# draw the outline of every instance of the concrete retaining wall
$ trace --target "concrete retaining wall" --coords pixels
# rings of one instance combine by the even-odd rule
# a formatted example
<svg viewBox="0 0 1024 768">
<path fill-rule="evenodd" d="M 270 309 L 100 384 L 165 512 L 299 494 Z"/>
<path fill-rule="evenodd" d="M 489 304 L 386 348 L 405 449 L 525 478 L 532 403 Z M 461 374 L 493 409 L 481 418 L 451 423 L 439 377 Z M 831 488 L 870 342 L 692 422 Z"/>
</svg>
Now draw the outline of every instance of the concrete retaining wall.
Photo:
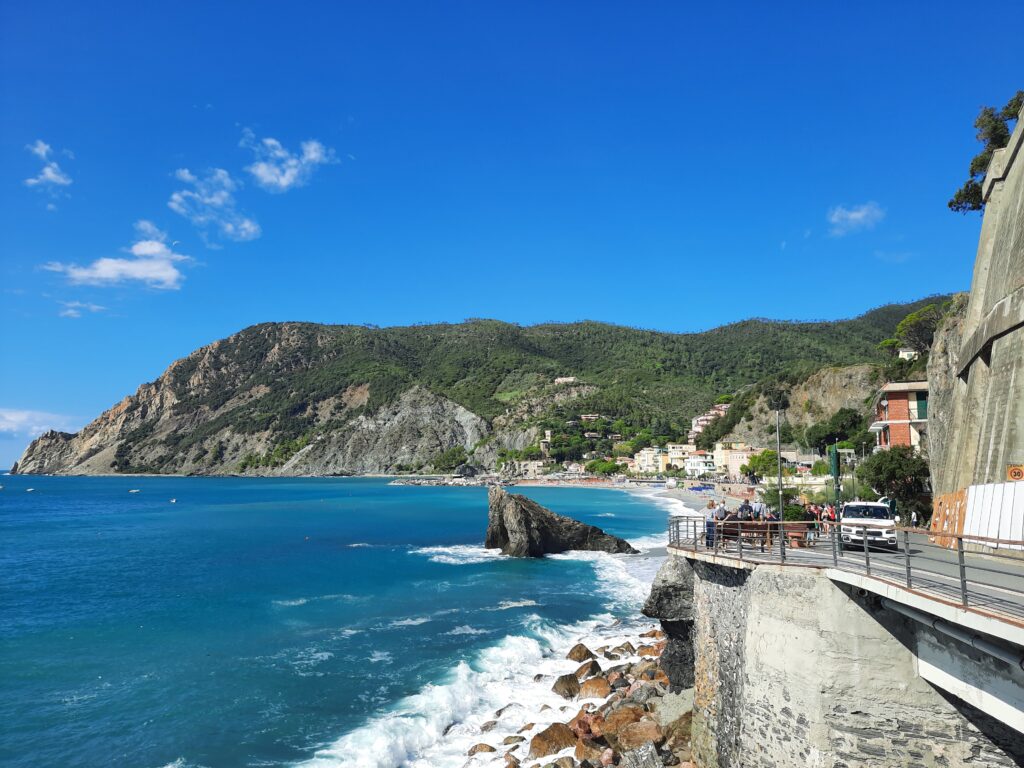
<svg viewBox="0 0 1024 768">
<path fill-rule="evenodd" d="M 820 570 L 762 565 L 748 570 L 692 560 L 694 575 L 693 593 L 695 678 L 692 748 L 696 765 L 702 768 L 744 766 L 826 766 L 833 768 L 860 766 L 1010 766 L 1024 764 L 1024 737 L 967 704 L 936 689 L 918 675 L 915 651 L 923 626 L 885 609 L 870 597 L 858 598 L 851 587 L 834 584 Z M 943 638 L 929 637 L 934 643 L 954 642 Z"/>
</svg>

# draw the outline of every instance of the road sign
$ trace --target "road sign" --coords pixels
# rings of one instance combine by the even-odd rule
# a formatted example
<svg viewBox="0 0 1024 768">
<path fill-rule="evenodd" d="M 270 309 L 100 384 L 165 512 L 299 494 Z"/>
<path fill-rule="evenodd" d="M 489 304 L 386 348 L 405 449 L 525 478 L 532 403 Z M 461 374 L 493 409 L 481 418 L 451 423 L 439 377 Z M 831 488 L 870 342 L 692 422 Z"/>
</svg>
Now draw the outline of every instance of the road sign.
<svg viewBox="0 0 1024 768">
<path fill-rule="evenodd" d="M 1024 481 L 1024 464 L 1007 464 L 1007 481 Z"/>
</svg>

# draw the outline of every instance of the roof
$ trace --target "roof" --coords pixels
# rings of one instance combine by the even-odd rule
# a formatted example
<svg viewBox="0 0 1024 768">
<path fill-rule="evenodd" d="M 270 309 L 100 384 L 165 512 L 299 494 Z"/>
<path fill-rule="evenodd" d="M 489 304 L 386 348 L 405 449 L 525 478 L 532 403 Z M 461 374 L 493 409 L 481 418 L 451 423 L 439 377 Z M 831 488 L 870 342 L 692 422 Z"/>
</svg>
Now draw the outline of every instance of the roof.
<svg viewBox="0 0 1024 768">
<path fill-rule="evenodd" d="M 921 391 L 928 391 L 929 387 L 928 381 L 916 381 L 912 382 L 890 382 L 883 386 L 880 391 L 885 392 L 898 392 Z"/>
</svg>

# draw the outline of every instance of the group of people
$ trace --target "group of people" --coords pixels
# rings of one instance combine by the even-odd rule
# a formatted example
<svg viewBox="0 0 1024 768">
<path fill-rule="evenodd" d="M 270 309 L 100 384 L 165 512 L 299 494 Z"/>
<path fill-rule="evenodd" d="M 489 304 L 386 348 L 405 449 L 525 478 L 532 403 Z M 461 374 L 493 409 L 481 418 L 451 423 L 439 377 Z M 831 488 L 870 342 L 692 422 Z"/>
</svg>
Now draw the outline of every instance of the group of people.
<svg viewBox="0 0 1024 768">
<path fill-rule="evenodd" d="M 723 501 L 710 500 L 705 509 L 705 543 L 708 548 L 714 548 L 717 531 L 720 524 L 732 522 L 778 522 L 780 518 L 776 511 L 762 501 L 751 502 L 747 500 L 742 501 L 737 510 L 730 510 Z M 840 519 L 840 513 L 832 503 L 822 505 L 811 504 L 804 507 L 803 521 L 813 524 L 807 526 L 808 543 L 813 543 L 819 530 L 828 534 Z"/>
</svg>

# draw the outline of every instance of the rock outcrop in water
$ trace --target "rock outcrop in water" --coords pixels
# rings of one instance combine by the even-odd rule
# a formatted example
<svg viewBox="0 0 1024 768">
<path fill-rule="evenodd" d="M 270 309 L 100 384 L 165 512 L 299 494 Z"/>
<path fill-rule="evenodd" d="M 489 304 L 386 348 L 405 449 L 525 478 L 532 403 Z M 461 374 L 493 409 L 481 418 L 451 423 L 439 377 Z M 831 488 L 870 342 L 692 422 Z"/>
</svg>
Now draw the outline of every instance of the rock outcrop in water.
<svg viewBox="0 0 1024 768">
<path fill-rule="evenodd" d="M 489 515 L 485 546 L 489 548 L 500 548 L 504 554 L 516 557 L 535 557 L 572 550 L 585 550 L 635 554 L 639 552 L 626 541 L 606 533 L 601 529 L 554 513 L 522 495 L 510 494 L 499 486 L 492 486 L 489 491 Z"/>
</svg>

